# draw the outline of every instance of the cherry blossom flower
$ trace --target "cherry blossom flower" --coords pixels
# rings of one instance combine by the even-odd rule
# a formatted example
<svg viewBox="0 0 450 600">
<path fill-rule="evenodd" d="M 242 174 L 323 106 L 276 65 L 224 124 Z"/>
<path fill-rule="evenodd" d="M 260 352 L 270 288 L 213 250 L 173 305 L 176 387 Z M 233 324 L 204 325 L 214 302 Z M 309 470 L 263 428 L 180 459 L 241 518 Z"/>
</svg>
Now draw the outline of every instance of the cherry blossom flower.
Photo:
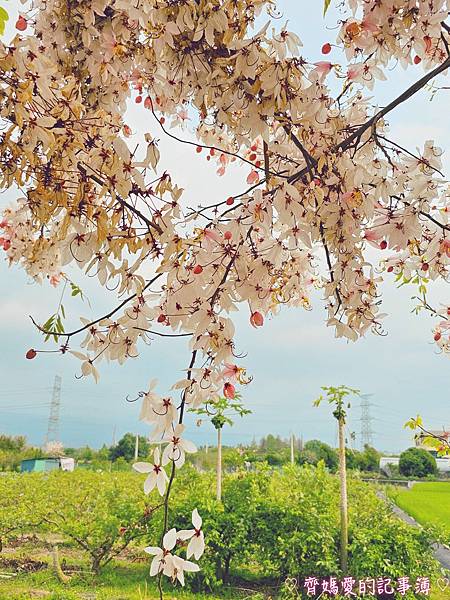
<svg viewBox="0 0 450 600">
<path fill-rule="evenodd" d="M 181 436 L 184 426 L 180 423 L 186 407 L 198 407 L 223 394 L 233 398 L 235 383 L 248 384 L 244 368 L 233 365 L 241 349 L 236 348 L 234 315 L 244 303 L 251 307 L 250 324 L 262 328 L 266 315 L 276 315 L 281 306 L 311 308 L 311 288 L 321 289 L 328 321 L 336 336 L 355 341 L 371 331 L 381 332 L 380 283 L 390 278 L 413 282 L 448 280 L 450 199 L 443 169 L 442 151 L 429 139 L 419 148 L 401 148 L 387 124 L 399 98 L 394 98 L 379 112 L 376 83 L 394 72 L 397 64 L 420 77 L 448 70 L 448 2 L 419 0 L 406 13 L 404 0 L 345 0 L 336 43 L 323 44 L 322 54 L 341 49 L 342 67 L 298 55 L 301 39 L 285 26 L 270 33 L 270 22 L 255 30 L 259 14 L 273 4 L 267 0 L 231 3 L 162 2 L 155 8 L 152 3 L 98 0 L 74 4 L 69 15 L 63 2 L 34 0 L 12 46 L 0 42 L 0 69 L 5 73 L 0 108 L 6 132 L 0 139 L 1 189 L 18 195 L 0 218 L 2 256 L 12 265 L 20 265 L 33 281 L 55 284 L 67 265 L 77 267 L 118 299 L 108 316 L 81 320 L 81 327 L 58 338 L 57 351 L 80 359 L 82 374 L 98 379 L 101 361 L 122 364 L 137 357 L 144 344 L 157 345 L 161 336 L 187 336 L 192 354 L 184 379 L 172 386 L 182 394 L 180 402 L 157 392 L 153 383 L 143 398 L 140 418 L 154 426 L 153 436 L 165 444 L 161 462 L 157 456 L 146 468 L 152 486 L 161 490 L 167 483 L 162 467 L 172 460 L 177 468 L 196 447 Z M 165 125 L 189 127 L 190 142 L 204 160 L 204 168 L 223 176 L 233 161 L 251 167 L 241 176 L 237 171 L 233 196 L 207 190 L 194 209 L 187 206 L 177 181 L 176 160 L 170 172 L 161 169 L 159 140 L 143 130 L 132 132 L 125 120 L 131 93 L 145 123 L 154 117 L 158 135 L 172 135 Z M 152 568 L 184 583 L 184 572 L 199 568 L 171 552 L 177 543 L 169 537 L 162 549 L 154 549 Z M 447 305 L 434 311 L 440 317 L 432 335 L 439 351 L 450 354 Z M 325 84 L 332 68 L 345 84 L 338 92 Z M 378 267 L 377 255 L 389 248 Z M 81 351 L 74 350 L 79 331 Z"/>
<path fill-rule="evenodd" d="M 181 468 L 185 461 L 185 453 L 193 453 L 197 451 L 196 447 L 192 442 L 181 437 L 181 436 L 186 426 L 179 424 L 173 428 L 173 432 L 164 437 L 162 441 L 168 443 L 163 452 L 162 461 L 162 465 L 166 465 L 172 460 L 177 468 Z"/>
<path fill-rule="evenodd" d="M 154 449 L 154 458 L 153 463 L 141 462 L 133 463 L 133 469 L 140 473 L 149 473 L 149 474 L 144 483 L 144 493 L 149 494 L 156 486 L 161 496 L 164 495 L 168 481 L 168 477 L 162 465 L 161 464 L 159 447 Z"/>
<path fill-rule="evenodd" d="M 146 547 L 145 552 L 154 556 L 150 569 L 150 576 L 154 576 L 160 573 L 172 578 L 174 580 L 178 580 L 184 587 L 184 572 L 198 572 L 200 567 L 196 564 L 171 553 L 177 543 L 178 536 L 175 528 L 173 528 L 164 535 L 162 548 L 156 547 Z"/>
<path fill-rule="evenodd" d="M 320 61 L 315 63 L 314 64 L 316 68 L 315 70 L 318 74 L 321 80 L 325 78 L 330 72 L 333 67 L 333 64 L 329 62 L 324 61 Z"/>
<path fill-rule="evenodd" d="M 194 509 L 192 513 L 192 521 L 194 528 L 193 530 L 182 530 L 178 532 L 178 538 L 182 540 L 190 540 L 186 551 L 186 555 L 188 559 L 192 556 L 198 561 L 203 554 L 205 549 L 204 533 L 202 529 L 202 519 L 199 514 L 197 509 Z"/>
</svg>

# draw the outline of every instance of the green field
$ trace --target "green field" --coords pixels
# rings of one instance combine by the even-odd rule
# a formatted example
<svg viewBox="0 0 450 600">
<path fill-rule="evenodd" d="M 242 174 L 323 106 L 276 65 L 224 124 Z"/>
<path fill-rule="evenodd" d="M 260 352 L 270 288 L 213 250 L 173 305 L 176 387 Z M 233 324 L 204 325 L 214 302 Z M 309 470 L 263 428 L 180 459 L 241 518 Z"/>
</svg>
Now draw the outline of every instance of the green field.
<svg viewBox="0 0 450 600">
<path fill-rule="evenodd" d="M 142 477 L 134 472 L 100 473 L 78 470 L 72 473 L 54 472 L 47 474 L 6 474 L 0 478 L 0 600 L 28 600 L 35 597 L 53 600 L 158 600 L 157 580 L 149 577 L 149 558 L 142 549 L 160 539 L 164 514 L 151 509 L 158 497 L 142 494 Z M 193 507 L 198 506 L 203 519 L 206 548 L 201 560 L 201 572 L 188 576 L 186 591 L 164 579 L 165 600 L 239 600 L 300 599 L 303 588 L 287 589 L 283 582 L 316 574 L 320 577 L 340 573 L 338 558 L 339 520 L 339 480 L 322 466 L 305 466 L 272 471 L 264 467 L 251 473 L 241 472 L 225 475 L 221 504 L 214 497 L 215 473 L 200 473 L 188 465 L 175 481 L 171 510 L 171 522 L 178 532 L 189 526 Z M 385 576 L 392 578 L 405 574 L 413 580 L 425 574 L 432 579 L 432 600 L 450 600 L 450 590 L 439 591 L 439 571 L 430 549 L 433 537 L 402 522 L 392 515 L 391 507 L 375 493 L 377 489 L 352 477 L 349 481 L 349 512 L 351 528 L 349 572 L 357 578 Z M 51 563 L 58 549 L 60 568 Z M 184 557 L 185 543 L 176 550 Z M 413 591 L 403 598 L 413 600 Z"/>
<path fill-rule="evenodd" d="M 148 564 L 132 564 L 122 561 L 116 561 L 114 565 L 105 569 L 101 575 L 94 577 L 88 571 L 87 565 L 78 562 L 77 566 L 85 566 L 86 571 L 78 574 L 72 574 L 70 582 L 63 584 L 59 582 L 51 567 L 32 573 L 21 573 L 17 576 L 8 580 L 0 579 L 0 600 L 29 600 L 33 598 L 41 598 L 47 600 L 158 600 L 159 596 L 155 581 L 148 578 Z M 243 597 L 238 591 L 225 593 L 220 596 L 213 594 L 194 593 L 174 587 L 165 581 L 165 599 L 170 600 L 224 600 Z M 40 560 L 46 560 L 45 556 L 39 555 Z"/>
<path fill-rule="evenodd" d="M 66 572 L 71 572 L 71 567 L 86 568 L 78 573 L 72 572 L 70 582 L 63 584 L 59 582 L 52 568 L 49 556 L 26 545 L 13 552 L 8 552 L 4 559 L 23 561 L 24 568 L 32 568 L 25 557 L 32 555 L 34 560 L 47 562 L 49 567 L 35 572 L 22 572 L 12 579 L 0 579 L 0 600 L 30 600 L 38 598 L 48 600 L 159 600 L 159 594 L 154 579 L 150 580 L 148 576 L 148 564 L 143 562 L 117 561 L 98 576 L 94 576 L 88 572 L 88 565 L 80 560 L 80 556 L 67 548 L 62 551 Z M 212 594 L 195 592 L 171 586 L 166 580 L 165 587 L 165 600 L 274 600 L 273 590 L 269 588 L 251 587 L 247 581 L 242 587 L 237 584 Z M 429 600 L 449 600 L 450 593 L 448 589 L 439 591 L 438 580 L 433 580 L 432 591 Z M 5 570 L 0 559 L 0 571 Z M 298 600 L 301 596 L 294 596 Z"/>
<path fill-rule="evenodd" d="M 432 482 L 428 483 L 417 483 L 409 490 L 404 490 L 391 492 L 391 496 L 398 506 L 404 510 L 409 514 L 418 522 L 423 525 L 436 525 L 442 528 L 448 535 L 448 540 L 450 543 L 450 483 L 441 483 Z"/>
</svg>

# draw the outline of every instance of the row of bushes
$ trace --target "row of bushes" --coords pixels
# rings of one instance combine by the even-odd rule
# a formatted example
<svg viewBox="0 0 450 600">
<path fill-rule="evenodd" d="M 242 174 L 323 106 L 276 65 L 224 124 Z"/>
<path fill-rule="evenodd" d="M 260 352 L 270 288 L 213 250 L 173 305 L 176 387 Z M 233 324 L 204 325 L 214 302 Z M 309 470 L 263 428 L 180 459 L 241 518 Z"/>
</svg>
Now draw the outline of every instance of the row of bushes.
<svg viewBox="0 0 450 600">
<path fill-rule="evenodd" d="M 236 576 L 273 580 L 280 583 L 287 577 L 325 576 L 339 574 L 338 546 L 339 532 L 338 481 L 321 463 L 319 466 L 288 467 L 274 472 L 265 466 L 253 473 L 235 473 L 224 478 L 222 503 L 214 499 L 214 475 L 200 473 L 187 465 L 176 478 L 170 507 L 169 522 L 178 529 L 191 528 L 191 512 L 196 506 L 203 519 L 207 551 L 200 561 L 201 571 L 189 579 L 194 590 L 215 589 Z M 133 473 L 112 474 L 76 471 L 72 473 L 53 472 L 48 474 L 7 475 L 0 478 L 0 536 L 6 538 L 33 531 L 58 533 L 90 555 L 92 569 L 97 571 L 128 546 L 155 545 L 161 537 L 162 511 L 151 511 L 161 501 L 158 495 L 143 496 L 141 476 Z M 352 478 L 349 485 L 350 526 L 349 569 L 353 578 L 386 575 L 394 578 L 406 574 L 412 578 L 432 573 L 435 564 L 429 552 L 430 539 L 425 531 L 411 529 L 393 517 L 387 504 L 378 498 L 370 486 Z"/>
</svg>

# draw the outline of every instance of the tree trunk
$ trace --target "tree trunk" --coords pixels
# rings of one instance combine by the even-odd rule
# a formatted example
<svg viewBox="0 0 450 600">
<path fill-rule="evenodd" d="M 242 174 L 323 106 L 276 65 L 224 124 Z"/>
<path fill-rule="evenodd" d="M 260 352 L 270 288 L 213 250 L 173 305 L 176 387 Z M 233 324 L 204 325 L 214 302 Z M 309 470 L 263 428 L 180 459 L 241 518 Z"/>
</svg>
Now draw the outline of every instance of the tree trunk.
<svg viewBox="0 0 450 600">
<path fill-rule="evenodd" d="M 54 545 L 52 550 L 52 554 L 54 571 L 59 581 L 64 584 L 68 583 L 71 579 L 71 577 L 66 575 L 62 570 L 59 558 L 58 546 Z"/>
<path fill-rule="evenodd" d="M 341 417 L 338 422 L 339 424 L 339 467 L 340 489 L 340 563 L 341 569 L 344 574 L 347 572 L 348 552 L 348 510 L 346 472 L 345 441 L 344 428 L 345 424 L 345 420 Z"/>
<path fill-rule="evenodd" d="M 221 501 L 222 489 L 222 451 L 221 432 L 221 428 L 217 428 L 217 469 L 216 480 L 217 478 L 216 485 L 216 497 L 218 501 Z"/>
<path fill-rule="evenodd" d="M 95 555 L 90 558 L 92 558 L 91 565 L 91 569 L 94 574 L 97 575 L 100 573 L 100 568 L 101 564 L 102 556 L 99 556 Z"/>
</svg>

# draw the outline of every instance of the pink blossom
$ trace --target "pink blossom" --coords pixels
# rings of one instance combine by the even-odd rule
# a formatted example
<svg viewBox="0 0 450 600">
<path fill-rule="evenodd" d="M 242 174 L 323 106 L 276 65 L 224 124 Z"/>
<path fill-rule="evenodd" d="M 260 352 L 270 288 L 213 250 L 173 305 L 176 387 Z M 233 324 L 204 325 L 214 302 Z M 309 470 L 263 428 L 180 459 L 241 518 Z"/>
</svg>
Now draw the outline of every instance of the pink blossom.
<svg viewBox="0 0 450 600">
<path fill-rule="evenodd" d="M 49 280 L 51 285 L 54 287 L 56 287 L 59 285 L 61 277 L 61 273 L 57 274 L 55 274 L 51 276 Z"/>
<path fill-rule="evenodd" d="M 361 23 L 361 27 L 363 31 L 370 33 L 376 33 L 379 31 L 379 27 L 371 20 L 369 18 L 365 18 Z"/>
<path fill-rule="evenodd" d="M 349 68 L 347 74 L 347 78 L 348 80 L 352 80 L 356 79 L 361 76 L 362 70 L 363 70 L 362 65 L 354 65 Z"/>
<path fill-rule="evenodd" d="M 320 61 L 313 64 L 316 66 L 315 72 L 316 71 L 322 79 L 323 78 L 332 70 L 333 64 L 330 62 L 324 61 Z"/>
<path fill-rule="evenodd" d="M 251 185 L 256 183 L 259 182 L 259 174 L 256 170 L 252 170 L 248 176 L 246 182 L 247 180 L 247 184 Z"/>
<path fill-rule="evenodd" d="M 185 122 L 186 120 L 190 120 L 190 118 L 186 109 L 183 108 L 178 111 L 177 115 L 182 122 Z"/>
<path fill-rule="evenodd" d="M 233 364 L 228 363 L 224 363 L 226 368 L 222 371 L 222 375 L 224 378 L 228 378 L 233 381 L 236 381 L 237 377 L 238 374 L 240 370 L 238 366 Z"/>
<path fill-rule="evenodd" d="M 223 393 L 226 399 L 231 399 L 231 400 L 235 398 L 235 389 L 234 385 L 228 382 L 226 382 L 223 387 Z"/>
</svg>

